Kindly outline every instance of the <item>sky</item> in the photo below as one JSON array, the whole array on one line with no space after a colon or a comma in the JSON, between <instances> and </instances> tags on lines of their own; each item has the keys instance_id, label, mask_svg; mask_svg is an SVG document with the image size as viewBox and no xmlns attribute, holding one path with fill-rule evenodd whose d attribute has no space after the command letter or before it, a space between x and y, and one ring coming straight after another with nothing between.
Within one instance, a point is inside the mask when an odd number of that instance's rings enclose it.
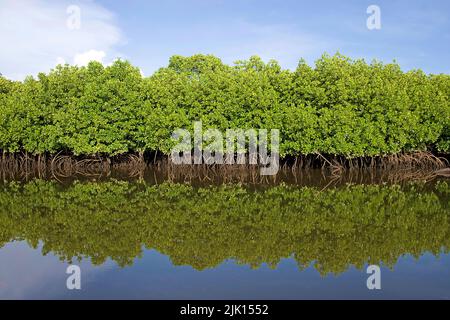
<instances>
[{"instance_id":1,"label":"sky","mask_svg":"<svg viewBox=\"0 0 450 320\"><path fill-rule=\"evenodd\" d=\"M161 67L166 66L171 55L214 54L228 64L257 55L265 60L276 59L283 68L295 69L300 58L304 58L311 65L324 53L333 54L337 52L353 58L377 59L387 63L396 60L405 71L419 68L428 73L450 73L450 0L418 0L414 1L394 0L319 0L309 1L293 0L279 1L257 0L149 0L81 0L0 0L0 72L9 79L22 80L27 76L49 71L60 63L85 65L92 60L101 61L106 65L118 58L126 59L140 68L144 75L148 76ZM379 28L368 28L368 19L372 27L374 21L379 22ZM369 9L374 5L379 9L379 13Z\"/></svg>"}]
</instances>

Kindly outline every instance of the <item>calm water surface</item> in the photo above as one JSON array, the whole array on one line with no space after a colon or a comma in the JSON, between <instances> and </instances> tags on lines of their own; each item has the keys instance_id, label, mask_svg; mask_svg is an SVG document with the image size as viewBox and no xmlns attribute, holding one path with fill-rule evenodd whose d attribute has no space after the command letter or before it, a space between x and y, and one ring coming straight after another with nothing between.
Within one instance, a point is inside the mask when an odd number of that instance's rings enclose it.
<instances>
[{"instance_id":1,"label":"calm water surface","mask_svg":"<svg viewBox=\"0 0 450 320\"><path fill-rule=\"evenodd\" d=\"M435 180L431 182L376 182L363 179L334 181L315 174L299 179L281 179L264 183L183 182L149 175L140 180L115 178L99 179L69 179L65 181L31 179L0 182L0 299L75 298L224 299L283 299L316 298L396 299L401 298L450 298L450 185L449 180ZM66 285L66 268L71 264L80 265L82 274L82 290L67 290ZM381 290L368 290L366 267L371 264L381 265Z\"/></svg>"}]
</instances>

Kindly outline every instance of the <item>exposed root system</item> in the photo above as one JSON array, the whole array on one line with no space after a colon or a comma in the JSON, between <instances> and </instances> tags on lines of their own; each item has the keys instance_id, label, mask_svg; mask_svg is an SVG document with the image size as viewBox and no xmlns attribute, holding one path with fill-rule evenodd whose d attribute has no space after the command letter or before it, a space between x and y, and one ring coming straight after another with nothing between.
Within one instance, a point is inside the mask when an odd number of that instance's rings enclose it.
<instances>
[{"instance_id":1,"label":"exposed root system","mask_svg":"<svg viewBox=\"0 0 450 320\"><path fill-rule=\"evenodd\" d=\"M308 171L318 171L332 183L336 182L359 182L376 181L397 182L415 180L429 181L439 177L450 178L450 169L448 159L424 152L398 154L381 157L365 157L350 159L338 156L330 156L321 154L286 158L281 160L278 175L264 176L260 174L260 166L247 164L237 165L205 165L175 165L166 157L153 154L146 157L142 154L129 154L110 158L101 156L86 158L81 158L63 154L34 156L26 154L3 154L0 160L0 179L26 179L37 178L62 180L74 177L82 177L98 179L112 176L117 176L129 178L142 178L147 175L153 175L156 180L160 179L181 182L218 183L230 183L234 182L256 184L275 183L288 180L296 183L308 178Z\"/></svg>"}]
</instances>

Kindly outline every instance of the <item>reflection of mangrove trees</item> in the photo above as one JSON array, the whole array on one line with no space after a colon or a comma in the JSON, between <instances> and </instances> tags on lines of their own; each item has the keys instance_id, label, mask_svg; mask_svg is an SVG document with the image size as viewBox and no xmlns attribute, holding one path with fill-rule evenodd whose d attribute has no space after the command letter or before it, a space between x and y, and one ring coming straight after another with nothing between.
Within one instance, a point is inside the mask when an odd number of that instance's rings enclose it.
<instances>
[{"instance_id":1,"label":"reflection of mangrove trees","mask_svg":"<svg viewBox=\"0 0 450 320\"><path fill-rule=\"evenodd\" d=\"M450 188L446 182L442 182L429 189L417 184L405 187L381 185L349 185L345 187L322 190L312 187L297 187L282 185L256 191L236 185L196 188L189 185L165 183L158 185L115 181L103 182L76 182L65 188L53 182L35 180L24 184L10 182L0 185L0 247L13 240L26 240L35 248L41 241L44 254L52 252L66 260L88 257L96 264L101 264L109 257L121 265L131 264L135 258L142 254L142 247L153 248L169 256L176 265L186 264L198 269L213 267L229 258L256 267L263 263L275 266L283 258L294 257L301 268L313 264L323 274L344 272L351 264L360 267L367 263L383 263L392 266L401 255L408 254L418 256L427 251L437 254L450 248L450 222L449 197Z\"/></svg>"}]
</instances>

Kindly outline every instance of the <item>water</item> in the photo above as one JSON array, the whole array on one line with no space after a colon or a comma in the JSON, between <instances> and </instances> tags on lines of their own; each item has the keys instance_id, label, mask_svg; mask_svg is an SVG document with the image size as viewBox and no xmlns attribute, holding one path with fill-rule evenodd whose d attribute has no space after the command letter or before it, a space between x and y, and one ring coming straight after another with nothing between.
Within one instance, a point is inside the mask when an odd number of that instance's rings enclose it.
<instances>
[{"instance_id":1,"label":"water","mask_svg":"<svg viewBox=\"0 0 450 320\"><path fill-rule=\"evenodd\" d=\"M450 181L436 179L429 182L377 182L366 178L356 179L347 176L337 181L314 172L295 179L283 177L263 183L202 181L184 182L148 174L141 180L120 178L88 179L73 177L61 181L34 179L0 182L0 298L13 299L143 298L154 299L271 299L338 298L367 299L427 298L450 299ZM81 266L81 290L68 290L66 286L66 269L71 263ZM367 290L367 265L379 265L381 269L381 290Z\"/></svg>"}]
</instances>

